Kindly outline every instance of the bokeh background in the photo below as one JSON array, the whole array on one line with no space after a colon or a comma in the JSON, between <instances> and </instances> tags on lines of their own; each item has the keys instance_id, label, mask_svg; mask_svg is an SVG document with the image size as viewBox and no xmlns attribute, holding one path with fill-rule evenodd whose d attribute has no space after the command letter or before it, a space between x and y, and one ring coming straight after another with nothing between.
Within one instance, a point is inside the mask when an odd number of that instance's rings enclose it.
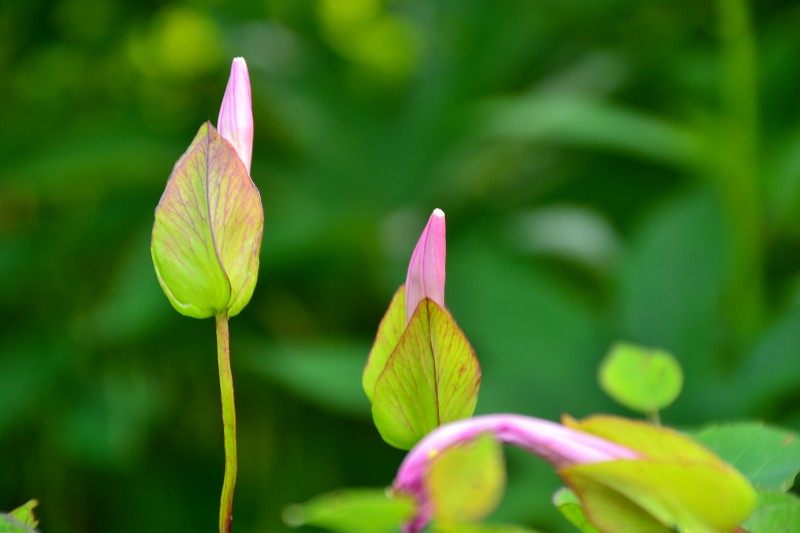
<instances>
[{"instance_id":1,"label":"bokeh background","mask_svg":"<svg viewBox=\"0 0 800 533\"><path fill-rule=\"evenodd\" d=\"M596 385L596 367L613 341L626 340L673 351L686 370L685 393L662 417L669 424L690 428L710 420L757 419L800 429L800 35L800 4L787 0L671 0L277 0L160 2L153 0L4 0L0 5L0 505L5 511L36 497L44 533L214 531L224 463L213 322L185 319L172 309L157 284L148 250L153 213L172 167L204 120L216 120L232 56L243 55L251 69L256 135L252 172L266 211L260 278L252 302L230 325L239 420L240 472L234 511L237 532L282 532L281 509L341 486L387 486L402 456L379 439L360 385L360 372L382 314L403 278L412 248L433 207L448 213L448 306L474 346L484 370L478 412L512 411L550 418L624 411L605 398ZM508 494L494 520L519 522L554 532L570 530L548 502L559 482L539 460L511 450Z\"/></svg>"}]
</instances>

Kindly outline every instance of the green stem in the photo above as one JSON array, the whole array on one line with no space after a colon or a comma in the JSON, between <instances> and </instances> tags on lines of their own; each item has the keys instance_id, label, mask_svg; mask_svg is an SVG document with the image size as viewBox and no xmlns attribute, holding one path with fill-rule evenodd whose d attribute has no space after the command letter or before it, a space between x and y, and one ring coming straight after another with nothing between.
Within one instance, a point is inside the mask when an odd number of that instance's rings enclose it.
<instances>
[{"instance_id":1,"label":"green stem","mask_svg":"<svg viewBox=\"0 0 800 533\"><path fill-rule=\"evenodd\" d=\"M763 313L762 260L762 196L758 156L758 102L756 46L749 13L748 0L717 0L722 56L721 94L723 105L722 127L719 152L720 188L728 226L732 269L728 297L730 310L737 331L745 341L756 332Z\"/></svg>"},{"instance_id":2,"label":"green stem","mask_svg":"<svg viewBox=\"0 0 800 533\"><path fill-rule=\"evenodd\" d=\"M224 436L225 466L224 481L221 495L219 525L220 533L227 533L231 531L233 497L237 473L236 430L236 423L233 380L230 363L230 343L229 338L228 315L216 315L216 325L218 360Z\"/></svg>"},{"instance_id":3,"label":"green stem","mask_svg":"<svg viewBox=\"0 0 800 533\"><path fill-rule=\"evenodd\" d=\"M648 413L647 417L651 424L655 426L660 427L661 425L660 415L658 410L651 411L653 412Z\"/></svg>"}]
</instances>

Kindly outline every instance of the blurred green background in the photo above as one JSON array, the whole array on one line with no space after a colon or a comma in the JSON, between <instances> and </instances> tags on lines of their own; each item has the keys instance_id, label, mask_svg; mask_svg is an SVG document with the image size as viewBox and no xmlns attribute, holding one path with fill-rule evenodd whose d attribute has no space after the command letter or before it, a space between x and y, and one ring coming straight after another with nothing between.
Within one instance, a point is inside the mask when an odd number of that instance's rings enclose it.
<instances>
[{"instance_id":1,"label":"blurred green background","mask_svg":"<svg viewBox=\"0 0 800 533\"><path fill-rule=\"evenodd\" d=\"M259 284L248 308L230 324L239 421L240 467L234 519L237 532L286 532L279 517L284 506L341 486L388 486L403 454L384 445L373 426L360 383L361 369L382 313L404 278L409 255L433 207L448 213L448 306L471 341L484 369L478 412L512 411L550 418L601 411L628 414L602 395L594 380L598 363L612 342L619 339L669 349L687 371L684 395L662 415L667 424L689 427L710 419L756 418L800 429L800 41L800 3L784 0L716 0L276 0L159 2L154 0L4 0L0 7L0 509L8 510L36 496L44 533L214 531L224 463L213 322L187 319L174 312L157 284L148 250L153 213L171 169L205 119L216 120L232 56L243 55L250 65L256 132L252 172L266 212ZM509 450L509 491L495 518L557 531L570 530L548 502L559 482L541 461Z\"/></svg>"}]
</instances>

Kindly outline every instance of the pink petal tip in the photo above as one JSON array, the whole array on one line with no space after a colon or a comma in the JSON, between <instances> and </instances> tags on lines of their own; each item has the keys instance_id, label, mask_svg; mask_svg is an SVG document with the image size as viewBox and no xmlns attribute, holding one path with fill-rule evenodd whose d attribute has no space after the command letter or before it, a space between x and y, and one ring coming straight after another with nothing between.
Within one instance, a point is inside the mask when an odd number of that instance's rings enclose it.
<instances>
[{"instance_id":1,"label":"pink petal tip","mask_svg":"<svg viewBox=\"0 0 800 533\"><path fill-rule=\"evenodd\" d=\"M410 320L418 305L426 298L430 299L441 307L445 307L444 297L445 279L446 242L445 213L439 209L435 209L422 233L410 260L405 287L406 293L406 323Z\"/></svg>"},{"instance_id":2,"label":"pink petal tip","mask_svg":"<svg viewBox=\"0 0 800 533\"><path fill-rule=\"evenodd\" d=\"M231 72L219 113L218 126L218 131L222 137L229 141L233 145L249 174L251 166L254 126L253 122L251 92L248 68L244 58L238 57L232 61Z\"/></svg>"}]
</instances>

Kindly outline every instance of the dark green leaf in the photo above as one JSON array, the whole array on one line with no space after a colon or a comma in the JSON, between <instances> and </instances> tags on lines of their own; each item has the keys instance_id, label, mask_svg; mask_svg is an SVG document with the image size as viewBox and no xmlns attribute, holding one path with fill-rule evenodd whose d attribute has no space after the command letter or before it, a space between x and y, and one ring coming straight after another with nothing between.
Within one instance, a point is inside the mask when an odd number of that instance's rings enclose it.
<instances>
[{"instance_id":1,"label":"dark green leaf","mask_svg":"<svg viewBox=\"0 0 800 533\"><path fill-rule=\"evenodd\" d=\"M720 457L734 466L752 481L754 485L760 489L785 492L792 486L800 468L800 434L756 423L737 423L735 424L711 426L692 433L695 439L715 451Z\"/></svg>"},{"instance_id":2,"label":"dark green leaf","mask_svg":"<svg viewBox=\"0 0 800 533\"><path fill-rule=\"evenodd\" d=\"M691 131L653 116L581 95L556 96L545 94L532 94L521 98L494 101L482 109L486 131L489 136L512 140L537 141L548 141L610 149L680 165L695 165L701 154L701 143Z\"/></svg>"},{"instance_id":3,"label":"dark green leaf","mask_svg":"<svg viewBox=\"0 0 800 533\"><path fill-rule=\"evenodd\" d=\"M755 533L800 533L800 499L796 495L763 491L759 491L757 508L743 526L746 530Z\"/></svg>"}]
</instances>

